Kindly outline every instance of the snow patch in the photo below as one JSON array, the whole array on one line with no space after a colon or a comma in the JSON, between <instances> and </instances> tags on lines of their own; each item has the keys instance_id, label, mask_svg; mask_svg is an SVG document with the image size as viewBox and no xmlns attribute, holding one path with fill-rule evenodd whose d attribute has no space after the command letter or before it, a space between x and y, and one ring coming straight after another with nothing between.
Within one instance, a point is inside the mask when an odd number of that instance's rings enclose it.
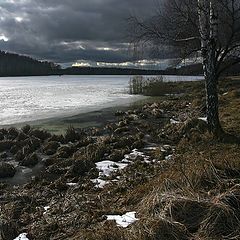
<instances>
[{"instance_id":1,"label":"snow patch","mask_svg":"<svg viewBox=\"0 0 240 240\"><path fill-rule=\"evenodd\" d=\"M78 184L76 183L66 183L66 185L71 187L72 186L76 186Z\"/></svg>"},{"instance_id":2,"label":"snow patch","mask_svg":"<svg viewBox=\"0 0 240 240\"><path fill-rule=\"evenodd\" d=\"M201 117L197 119L202 120L206 122L207 122L207 117Z\"/></svg>"},{"instance_id":3,"label":"snow patch","mask_svg":"<svg viewBox=\"0 0 240 240\"><path fill-rule=\"evenodd\" d=\"M137 159L137 157L141 157L143 158L145 162L149 163L150 162L149 159L150 157L145 155L144 153L137 150L138 149L133 149L131 153L129 154L127 154L125 155L123 160L121 161L124 162L130 162Z\"/></svg>"},{"instance_id":4,"label":"snow patch","mask_svg":"<svg viewBox=\"0 0 240 240\"><path fill-rule=\"evenodd\" d=\"M111 174L112 173L117 171L123 169L128 166L129 162L127 163L120 163L106 160L104 161L103 161L96 163L96 167L99 171L99 177L96 179L91 179L91 183L92 181L94 183L96 188L104 188L105 185L111 182L109 181L107 181L100 178L105 177L109 177ZM113 179L112 181L114 181ZM117 181L116 179L115 181Z\"/></svg>"},{"instance_id":5,"label":"snow patch","mask_svg":"<svg viewBox=\"0 0 240 240\"><path fill-rule=\"evenodd\" d=\"M99 178L95 179L93 179L90 181L94 183L96 188L104 188L105 185L109 183L109 181L103 180Z\"/></svg>"},{"instance_id":6,"label":"snow patch","mask_svg":"<svg viewBox=\"0 0 240 240\"><path fill-rule=\"evenodd\" d=\"M104 161L103 161L96 163L96 167L100 172L100 176L107 176L107 177L111 175L112 172L117 172L115 171L123 169L129 165L126 163L120 163L106 160Z\"/></svg>"},{"instance_id":7,"label":"snow patch","mask_svg":"<svg viewBox=\"0 0 240 240\"><path fill-rule=\"evenodd\" d=\"M27 233L23 233L21 234L17 237L13 240L29 240L27 237Z\"/></svg>"},{"instance_id":8,"label":"snow patch","mask_svg":"<svg viewBox=\"0 0 240 240\"><path fill-rule=\"evenodd\" d=\"M178 124L182 122L172 119L170 119L170 123L173 124Z\"/></svg>"},{"instance_id":9,"label":"snow patch","mask_svg":"<svg viewBox=\"0 0 240 240\"><path fill-rule=\"evenodd\" d=\"M44 207L45 212L42 214L46 214L47 212L50 208L50 206L45 206L47 207Z\"/></svg>"},{"instance_id":10,"label":"snow patch","mask_svg":"<svg viewBox=\"0 0 240 240\"><path fill-rule=\"evenodd\" d=\"M166 155L165 160L171 160L173 156L172 154L167 156Z\"/></svg>"},{"instance_id":11,"label":"snow patch","mask_svg":"<svg viewBox=\"0 0 240 240\"><path fill-rule=\"evenodd\" d=\"M106 215L108 221L109 220L115 220L118 227L119 226L125 228L129 226L131 224L137 221L138 220L135 215L136 215L136 212L127 212L127 213L121 216L122 215Z\"/></svg>"},{"instance_id":12,"label":"snow patch","mask_svg":"<svg viewBox=\"0 0 240 240\"><path fill-rule=\"evenodd\" d=\"M144 162L149 163L151 163L150 158L150 157L146 155L142 152L138 151L137 149L133 149L131 153L129 154L125 154L123 159L119 162L115 162L107 160L106 160L99 162L96 163L96 167L99 171L99 177L95 179L91 179L91 182L94 183L96 188L104 188L105 185L111 182L117 182L119 178L107 181L101 178L109 177L112 173L125 168L140 156L141 157L142 157ZM151 149L157 149L152 147Z\"/></svg>"},{"instance_id":13,"label":"snow patch","mask_svg":"<svg viewBox=\"0 0 240 240\"><path fill-rule=\"evenodd\" d=\"M143 149L148 150L156 150L157 148L158 147L153 147L149 146L151 147L146 147Z\"/></svg>"}]
</instances>

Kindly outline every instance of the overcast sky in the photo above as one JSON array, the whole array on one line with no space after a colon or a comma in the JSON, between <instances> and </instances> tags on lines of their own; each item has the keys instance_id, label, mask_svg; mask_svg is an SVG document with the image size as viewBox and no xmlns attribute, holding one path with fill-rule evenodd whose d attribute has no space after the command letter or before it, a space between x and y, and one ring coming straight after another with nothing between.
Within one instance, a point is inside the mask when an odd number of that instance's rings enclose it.
<instances>
[{"instance_id":1,"label":"overcast sky","mask_svg":"<svg viewBox=\"0 0 240 240\"><path fill-rule=\"evenodd\" d=\"M38 59L44 59L49 60L66 65L70 65L77 62L81 65L96 65L103 66L113 62L113 65L128 66L134 65L133 61L133 54L129 49L127 35L127 23L126 19L133 14L141 16L150 16L154 11L155 4L156 0L0 0L0 49L15 52L32 56ZM140 63L145 66L151 65L154 63L144 60ZM159 61L160 65L163 62Z\"/></svg>"}]
</instances>

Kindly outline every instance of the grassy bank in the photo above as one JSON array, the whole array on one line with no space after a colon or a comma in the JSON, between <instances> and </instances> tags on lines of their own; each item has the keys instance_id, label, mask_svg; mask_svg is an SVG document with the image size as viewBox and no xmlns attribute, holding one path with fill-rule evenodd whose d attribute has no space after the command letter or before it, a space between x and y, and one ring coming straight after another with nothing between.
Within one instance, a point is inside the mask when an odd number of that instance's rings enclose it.
<instances>
[{"instance_id":1,"label":"grassy bank","mask_svg":"<svg viewBox=\"0 0 240 240\"><path fill-rule=\"evenodd\" d=\"M205 111L204 84L200 82L171 83L171 92L167 91L148 102L138 105L133 108L116 112L115 121L94 130L78 131L71 128L62 138L48 137L42 142L40 152L46 153L47 146L55 139L71 149L66 157L62 147L56 148L45 163L45 171L26 185L13 188L5 184L1 184L1 218L7 222L6 226L16 230L14 234L24 232L28 233L29 239L55 239L124 240L178 240L185 239L204 240L239 239L240 233L240 152L239 143L236 138L223 142L218 142L208 133L206 122L198 118L204 117ZM222 79L219 87L220 107L220 116L224 129L233 135L240 136L240 116L239 112L240 100L240 80ZM100 179L108 183L102 188L96 187L92 180L99 176L99 170L93 165L105 159L115 161L114 170L109 176L104 176ZM106 220L108 215L122 215L132 211L136 212L136 221L125 228L117 225L115 221ZM180 95L173 95L172 89L178 89ZM118 164L128 164L123 168L118 168ZM137 149L142 154L137 154L132 149ZM27 135L31 135L31 130Z\"/></svg>"}]
</instances>

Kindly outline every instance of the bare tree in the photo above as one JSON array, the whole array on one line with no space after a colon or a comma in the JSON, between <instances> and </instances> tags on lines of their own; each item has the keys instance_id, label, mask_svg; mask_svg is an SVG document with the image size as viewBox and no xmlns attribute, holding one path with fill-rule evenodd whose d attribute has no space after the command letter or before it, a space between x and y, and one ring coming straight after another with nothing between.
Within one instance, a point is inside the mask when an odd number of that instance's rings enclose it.
<instances>
[{"instance_id":1,"label":"bare tree","mask_svg":"<svg viewBox=\"0 0 240 240\"><path fill-rule=\"evenodd\" d=\"M154 45L158 44L171 46L176 48L182 58L191 57L196 53L201 52L203 69L206 85L206 93L207 119L209 127L209 131L219 138L223 133L219 118L218 87L218 79L228 68L240 62L239 54L240 46L240 0L164 0L164 3L160 4L158 10L154 16L146 20L141 20L135 16L130 18L130 22L133 27L133 35L135 43L144 42L150 42Z\"/></svg>"}]
</instances>

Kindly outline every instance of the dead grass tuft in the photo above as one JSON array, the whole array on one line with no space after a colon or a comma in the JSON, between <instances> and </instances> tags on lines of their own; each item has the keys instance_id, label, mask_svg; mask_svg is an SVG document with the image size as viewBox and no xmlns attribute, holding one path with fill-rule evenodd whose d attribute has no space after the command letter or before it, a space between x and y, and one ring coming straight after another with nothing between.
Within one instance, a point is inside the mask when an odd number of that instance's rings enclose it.
<instances>
[{"instance_id":1,"label":"dead grass tuft","mask_svg":"<svg viewBox=\"0 0 240 240\"><path fill-rule=\"evenodd\" d=\"M198 235L207 239L238 239L240 239L235 237L239 236L239 226L240 222L235 213L230 207L224 204L214 204L210 209L205 219L201 224L200 228L198 232Z\"/></svg>"},{"instance_id":2,"label":"dead grass tuft","mask_svg":"<svg viewBox=\"0 0 240 240\"><path fill-rule=\"evenodd\" d=\"M189 239L190 235L185 227L181 224L176 222L172 222L166 219L162 218L149 218L138 222L128 229L127 230L125 234L126 235L126 239L137 240L185 240Z\"/></svg>"}]
</instances>

